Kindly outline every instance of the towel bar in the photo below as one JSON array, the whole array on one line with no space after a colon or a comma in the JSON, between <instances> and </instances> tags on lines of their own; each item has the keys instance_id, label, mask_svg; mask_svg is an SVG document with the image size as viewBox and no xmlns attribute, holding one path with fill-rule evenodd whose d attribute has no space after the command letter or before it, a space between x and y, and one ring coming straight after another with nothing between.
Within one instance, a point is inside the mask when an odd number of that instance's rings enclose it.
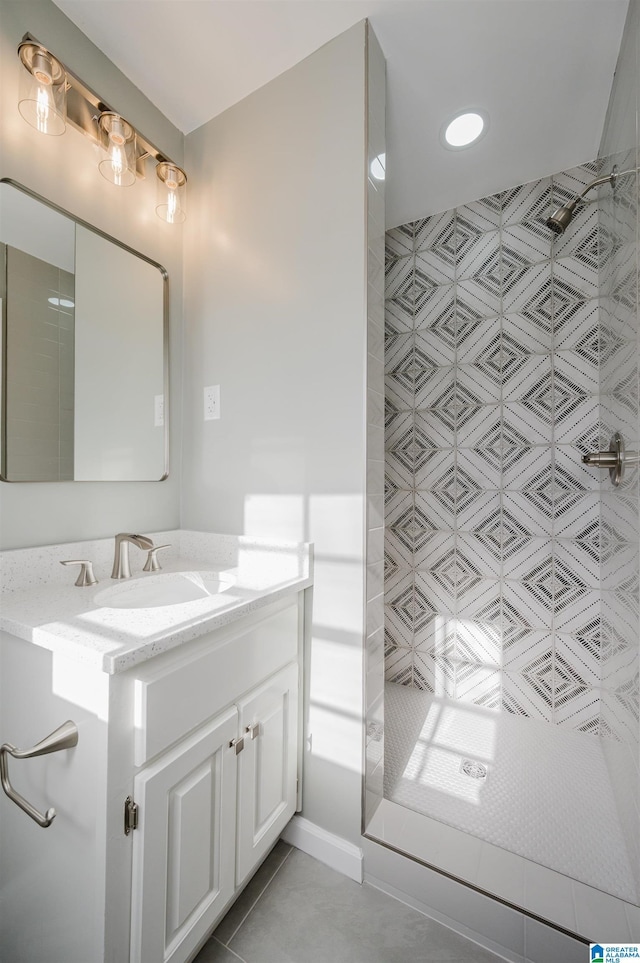
<instances>
[{"instance_id":1,"label":"towel bar","mask_svg":"<svg viewBox=\"0 0 640 963\"><path fill-rule=\"evenodd\" d=\"M72 720L68 720L29 750L20 750L7 742L0 747L0 781L5 794L44 829L50 826L56 814L55 808L49 808L44 816L11 786L9 778L7 754L19 759L25 759L55 752L74 747L78 742L78 730L76 725Z\"/></svg>"}]
</instances>

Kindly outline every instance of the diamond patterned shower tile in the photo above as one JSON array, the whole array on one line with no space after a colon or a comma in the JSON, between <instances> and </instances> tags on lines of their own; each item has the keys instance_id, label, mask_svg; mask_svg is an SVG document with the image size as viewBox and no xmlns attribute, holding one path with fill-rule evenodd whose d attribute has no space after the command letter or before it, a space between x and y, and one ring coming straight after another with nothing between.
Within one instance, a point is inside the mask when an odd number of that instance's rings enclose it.
<instances>
[{"instance_id":1,"label":"diamond patterned shower tile","mask_svg":"<svg viewBox=\"0 0 640 963\"><path fill-rule=\"evenodd\" d=\"M453 390L454 382L454 369L452 365L434 368L429 366L429 362L421 352L419 348L415 350L415 359L418 370L415 381L415 406L419 409L442 407L440 403L443 397Z\"/></svg>"},{"instance_id":2,"label":"diamond patterned shower tile","mask_svg":"<svg viewBox=\"0 0 640 963\"><path fill-rule=\"evenodd\" d=\"M565 297L576 301L598 298L598 274L597 261L587 259L583 257L574 256L570 257L554 258L552 272L554 298L559 290Z\"/></svg>"},{"instance_id":3,"label":"diamond patterned shower tile","mask_svg":"<svg viewBox=\"0 0 640 963\"><path fill-rule=\"evenodd\" d=\"M502 192L502 226L529 221L545 221L550 212L551 202L551 178L545 178Z\"/></svg>"},{"instance_id":4,"label":"diamond patterned shower tile","mask_svg":"<svg viewBox=\"0 0 640 963\"><path fill-rule=\"evenodd\" d=\"M499 403L501 394L501 387L500 380L493 371L481 366L472 364L458 364L456 368L456 384L461 390L472 393L483 405Z\"/></svg>"},{"instance_id":5,"label":"diamond patterned shower tile","mask_svg":"<svg viewBox=\"0 0 640 963\"><path fill-rule=\"evenodd\" d=\"M447 211L414 222L415 251L421 251L432 248L445 248L451 252L451 256L455 258L455 211Z\"/></svg>"},{"instance_id":6,"label":"diamond patterned shower tile","mask_svg":"<svg viewBox=\"0 0 640 963\"><path fill-rule=\"evenodd\" d=\"M625 544L619 541L613 544L613 533L605 530L604 539L607 550L602 566L602 589L607 590L616 590L622 585L627 585L631 592L637 581L640 567L639 547L637 542L629 542Z\"/></svg>"},{"instance_id":7,"label":"diamond patterned shower tile","mask_svg":"<svg viewBox=\"0 0 640 963\"><path fill-rule=\"evenodd\" d=\"M501 704L503 709L513 714L546 722L552 722L552 707L545 689L540 686L537 679L514 672L502 672L502 685Z\"/></svg>"},{"instance_id":8,"label":"diamond patterned shower tile","mask_svg":"<svg viewBox=\"0 0 640 963\"><path fill-rule=\"evenodd\" d=\"M446 566L446 558L455 554L455 536L452 532L432 531L427 539L416 548L414 556L414 568L426 571L442 569Z\"/></svg>"},{"instance_id":9,"label":"diamond patterned shower tile","mask_svg":"<svg viewBox=\"0 0 640 963\"><path fill-rule=\"evenodd\" d=\"M458 621L469 621L475 623L500 623L500 581L491 579L481 579L458 603L456 617Z\"/></svg>"},{"instance_id":10,"label":"diamond patterned shower tile","mask_svg":"<svg viewBox=\"0 0 640 963\"><path fill-rule=\"evenodd\" d=\"M532 447L518 447L510 445L505 446L502 477L502 487L511 491L525 490L529 488L534 479L538 477L542 465L551 465L551 445Z\"/></svg>"},{"instance_id":11,"label":"diamond patterned shower tile","mask_svg":"<svg viewBox=\"0 0 640 963\"><path fill-rule=\"evenodd\" d=\"M563 351L570 350L579 353L589 362L597 365L599 352L611 350L607 346L607 338L603 333L600 324L600 313L597 299L576 303L575 310L571 317L567 319L570 323L555 326L554 335L554 347L556 351Z\"/></svg>"},{"instance_id":12,"label":"diamond patterned shower tile","mask_svg":"<svg viewBox=\"0 0 640 963\"><path fill-rule=\"evenodd\" d=\"M556 539L553 546L555 562L566 570L573 572L575 577L573 581L583 587L599 588L600 582L600 569L598 532L596 532L595 537L571 540L567 539Z\"/></svg>"},{"instance_id":13,"label":"diamond patterned shower tile","mask_svg":"<svg viewBox=\"0 0 640 963\"><path fill-rule=\"evenodd\" d=\"M414 686L424 691L432 692L435 696L453 698L455 694L455 665L441 656L419 650L413 650Z\"/></svg>"},{"instance_id":14,"label":"diamond patterned shower tile","mask_svg":"<svg viewBox=\"0 0 640 963\"><path fill-rule=\"evenodd\" d=\"M420 302L415 311L414 322L416 330L429 329L437 329L442 340L446 341L453 346L455 342L455 305L454 284L449 284L430 288L423 293Z\"/></svg>"},{"instance_id":15,"label":"diamond patterned shower tile","mask_svg":"<svg viewBox=\"0 0 640 963\"><path fill-rule=\"evenodd\" d=\"M550 445L552 438L552 419L551 394L545 390L545 384L541 384L538 391L530 391L526 401L508 401L503 404L503 416L510 426L528 441L529 446Z\"/></svg>"},{"instance_id":16,"label":"diamond patterned shower tile","mask_svg":"<svg viewBox=\"0 0 640 963\"><path fill-rule=\"evenodd\" d=\"M502 316L502 330L503 336L520 354L549 354L552 346L552 335L550 322L543 328L523 314L513 313Z\"/></svg>"},{"instance_id":17,"label":"diamond patterned shower tile","mask_svg":"<svg viewBox=\"0 0 640 963\"><path fill-rule=\"evenodd\" d=\"M465 405L458 407L456 421L456 441L457 447L474 448L482 446L482 440L488 437L495 438L496 431L500 431L501 421L501 409L499 404L483 405L479 404ZM469 387L465 385L459 385L457 390L471 393Z\"/></svg>"},{"instance_id":18,"label":"diamond patterned shower tile","mask_svg":"<svg viewBox=\"0 0 640 963\"><path fill-rule=\"evenodd\" d=\"M455 334L448 326L435 325L427 328L423 328L416 332L415 339L416 350L429 359L431 364L440 367L453 365L455 358ZM453 323L453 313L450 319Z\"/></svg>"},{"instance_id":19,"label":"diamond patterned shower tile","mask_svg":"<svg viewBox=\"0 0 640 963\"><path fill-rule=\"evenodd\" d=\"M409 574L409 570L402 561L390 547L387 541L385 545L383 560L384 588L384 593L393 593L402 579Z\"/></svg>"},{"instance_id":20,"label":"diamond patterned shower tile","mask_svg":"<svg viewBox=\"0 0 640 963\"><path fill-rule=\"evenodd\" d=\"M553 519L552 508L545 508L544 488L539 496L535 489L529 489L527 493L516 491L505 491L502 499L503 511L508 518L517 520L519 526L527 532L530 537L551 536Z\"/></svg>"},{"instance_id":21,"label":"diamond patterned shower tile","mask_svg":"<svg viewBox=\"0 0 640 963\"><path fill-rule=\"evenodd\" d=\"M599 686L601 682L600 647L588 644L580 637L558 633L555 636L555 654L561 656L563 662L574 667L578 676L590 687Z\"/></svg>"},{"instance_id":22,"label":"diamond patterned shower tile","mask_svg":"<svg viewBox=\"0 0 640 963\"><path fill-rule=\"evenodd\" d=\"M402 685L411 686L413 683L413 654L411 648L398 646L391 650L385 658L385 677L386 681Z\"/></svg>"},{"instance_id":23,"label":"diamond patterned shower tile","mask_svg":"<svg viewBox=\"0 0 640 963\"><path fill-rule=\"evenodd\" d=\"M469 238L457 256L456 276L458 280L489 274L495 279L497 274L497 281L498 287L500 282L500 233L497 229L485 233L481 233Z\"/></svg>"},{"instance_id":24,"label":"diamond patterned shower tile","mask_svg":"<svg viewBox=\"0 0 640 963\"><path fill-rule=\"evenodd\" d=\"M564 384L570 384L579 385L584 395L597 394L599 387L598 358L597 350L590 350L595 346L589 345L589 350L575 351L556 351L554 355L554 376L561 376Z\"/></svg>"},{"instance_id":25,"label":"diamond patterned shower tile","mask_svg":"<svg viewBox=\"0 0 640 963\"><path fill-rule=\"evenodd\" d=\"M430 410L416 410L414 418L416 445L423 448L452 449L455 441L455 409L437 408Z\"/></svg>"},{"instance_id":26,"label":"diamond patterned shower tile","mask_svg":"<svg viewBox=\"0 0 640 963\"><path fill-rule=\"evenodd\" d=\"M553 259L559 259L569 257L575 257L593 271L598 272L599 241L598 220L598 210L595 204L591 207L586 208L582 206L578 209L572 225L572 229L563 235L555 235L553 241Z\"/></svg>"},{"instance_id":27,"label":"diamond patterned shower tile","mask_svg":"<svg viewBox=\"0 0 640 963\"><path fill-rule=\"evenodd\" d=\"M554 380L554 399L556 403L556 411L555 442L560 445L574 445L582 451L594 450L594 440L599 437L598 400L597 396L591 396L581 399L574 395L565 394L558 375Z\"/></svg>"},{"instance_id":28,"label":"diamond patterned shower tile","mask_svg":"<svg viewBox=\"0 0 640 963\"><path fill-rule=\"evenodd\" d=\"M509 354L508 346L505 353L510 362L506 365L502 398L505 403L520 402L527 406L539 417L547 421L552 408L551 379L551 356L535 354L514 356Z\"/></svg>"},{"instance_id":29,"label":"diamond patterned shower tile","mask_svg":"<svg viewBox=\"0 0 640 963\"><path fill-rule=\"evenodd\" d=\"M594 493L599 491L602 478L601 470L585 465L582 461L582 456L584 449L575 445L556 444L554 453L555 457L556 509L561 507L567 494L575 495L581 497L590 492Z\"/></svg>"},{"instance_id":30,"label":"diamond patterned shower tile","mask_svg":"<svg viewBox=\"0 0 640 963\"><path fill-rule=\"evenodd\" d=\"M413 440L413 415L411 411L398 409L394 404L391 399L385 397L385 448L391 449L396 447L400 444L404 444L409 440Z\"/></svg>"},{"instance_id":31,"label":"diamond patterned shower tile","mask_svg":"<svg viewBox=\"0 0 640 963\"><path fill-rule=\"evenodd\" d=\"M589 686L576 686L565 689L560 697L554 700L553 721L555 725L573 728L583 733L598 736L600 732L600 690Z\"/></svg>"},{"instance_id":32,"label":"diamond patterned shower tile","mask_svg":"<svg viewBox=\"0 0 640 963\"><path fill-rule=\"evenodd\" d=\"M494 379L499 381L502 366L501 353L501 336L499 318L481 319L473 323L460 323L457 333L457 364L476 364L484 367L488 374L492 375Z\"/></svg>"},{"instance_id":33,"label":"diamond patterned shower tile","mask_svg":"<svg viewBox=\"0 0 640 963\"><path fill-rule=\"evenodd\" d=\"M424 459L414 475L414 489L421 491L429 491L446 486L449 474L453 473L455 466L455 453L454 448L447 449L429 450L428 457Z\"/></svg>"},{"instance_id":34,"label":"diamond patterned shower tile","mask_svg":"<svg viewBox=\"0 0 640 963\"><path fill-rule=\"evenodd\" d=\"M465 663L459 663L456 667L455 698L460 701L482 706L488 709L500 710L500 672L496 669Z\"/></svg>"},{"instance_id":35,"label":"diamond patterned shower tile","mask_svg":"<svg viewBox=\"0 0 640 963\"><path fill-rule=\"evenodd\" d=\"M453 531L455 527L455 498L450 497L448 490L439 489L432 491L415 491L416 506L435 530L446 531Z\"/></svg>"},{"instance_id":36,"label":"diamond patterned shower tile","mask_svg":"<svg viewBox=\"0 0 640 963\"><path fill-rule=\"evenodd\" d=\"M455 643L457 659L468 664L479 664L489 666L499 666L501 662L501 631L498 623L485 623L459 619L456 624Z\"/></svg>"},{"instance_id":37,"label":"diamond patterned shower tile","mask_svg":"<svg viewBox=\"0 0 640 963\"><path fill-rule=\"evenodd\" d=\"M442 658L450 661L455 658L456 619L442 615L436 615L429 619L423 621L418 632L414 636L414 648L419 650L424 654L429 653L433 656Z\"/></svg>"},{"instance_id":38,"label":"diamond patterned shower tile","mask_svg":"<svg viewBox=\"0 0 640 963\"><path fill-rule=\"evenodd\" d=\"M503 281L503 295L502 306L504 314L522 313L532 321L536 321L538 314L542 313L546 317L550 318L551 306L549 302L551 294L551 269L548 261L527 268L513 269L505 273Z\"/></svg>"},{"instance_id":39,"label":"diamond patterned shower tile","mask_svg":"<svg viewBox=\"0 0 640 963\"><path fill-rule=\"evenodd\" d=\"M415 275L416 287L418 291L424 288L442 285L451 285L454 279L455 263L450 253L446 247L437 247L431 249L423 250L415 255ZM415 301L420 302L419 294Z\"/></svg>"},{"instance_id":40,"label":"diamond patterned shower tile","mask_svg":"<svg viewBox=\"0 0 640 963\"><path fill-rule=\"evenodd\" d=\"M486 318L497 316L501 309L501 295L500 270L493 273L480 275L459 281L457 285L457 299L456 312L461 316L474 314L479 317Z\"/></svg>"},{"instance_id":41,"label":"diamond patterned shower tile","mask_svg":"<svg viewBox=\"0 0 640 963\"><path fill-rule=\"evenodd\" d=\"M403 257L399 257L387 262L385 275L385 297L405 304L412 310L414 301L413 286L414 256L410 255Z\"/></svg>"},{"instance_id":42,"label":"diamond patterned shower tile","mask_svg":"<svg viewBox=\"0 0 640 963\"><path fill-rule=\"evenodd\" d=\"M539 581L545 577L552 564L552 554L551 545L548 538L536 538L529 537L525 538L509 540L505 539L505 545L503 553L505 577L520 581Z\"/></svg>"},{"instance_id":43,"label":"diamond patterned shower tile","mask_svg":"<svg viewBox=\"0 0 640 963\"><path fill-rule=\"evenodd\" d=\"M407 223L386 232L385 237L385 248L388 257L395 258L408 255L413 252L414 244L414 232L413 223Z\"/></svg>"},{"instance_id":44,"label":"diamond patterned shower tile","mask_svg":"<svg viewBox=\"0 0 640 963\"><path fill-rule=\"evenodd\" d=\"M484 448L471 449L467 448L459 448L456 455L458 469L475 479L478 488L496 490L500 488L501 480L501 449L489 452Z\"/></svg>"},{"instance_id":45,"label":"diamond patterned shower tile","mask_svg":"<svg viewBox=\"0 0 640 963\"><path fill-rule=\"evenodd\" d=\"M403 303L388 299L389 300L385 300L384 311L385 333L385 344L388 344L395 336L411 333L414 325L413 312L413 308L408 308Z\"/></svg>"},{"instance_id":46,"label":"diamond patterned shower tile","mask_svg":"<svg viewBox=\"0 0 640 963\"><path fill-rule=\"evenodd\" d=\"M549 230L544 231L540 221L530 221L506 226L502 230L502 251L503 267L510 271L518 266L524 267L539 263L549 258L550 254Z\"/></svg>"},{"instance_id":47,"label":"diamond patterned shower tile","mask_svg":"<svg viewBox=\"0 0 640 963\"><path fill-rule=\"evenodd\" d=\"M634 745L636 740L636 726L633 714L628 712L618 701L613 693L602 689L600 707L601 715L600 730L602 735L628 745Z\"/></svg>"},{"instance_id":48,"label":"diamond patterned shower tile","mask_svg":"<svg viewBox=\"0 0 640 963\"><path fill-rule=\"evenodd\" d=\"M528 582L524 583L504 579L502 583L502 595L503 615L510 622L531 628L544 629L549 625L551 611L548 588L544 583Z\"/></svg>"},{"instance_id":49,"label":"diamond patterned shower tile","mask_svg":"<svg viewBox=\"0 0 640 963\"><path fill-rule=\"evenodd\" d=\"M459 490L456 506L455 527L458 532L479 533L491 534L500 523L501 514L500 493L496 491L487 491L479 489L470 491L469 497L463 497Z\"/></svg>"},{"instance_id":50,"label":"diamond patterned shower tile","mask_svg":"<svg viewBox=\"0 0 640 963\"><path fill-rule=\"evenodd\" d=\"M574 634L586 623L600 616L601 608L601 595L599 590L590 588L573 591L570 603L556 611L555 625L556 631L565 634Z\"/></svg>"},{"instance_id":51,"label":"diamond patterned shower tile","mask_svg":"<svg viewBox=\"0 0 640 963\"><path fill-rule=\"evenodd\" d=\"M416 571L415 577L416 592L420 592L428 611L437 615L452 618L455 613L455 586L449 571L442 569L432 572Z\"/></svg>"},{"instance_id":52,"label":"diamond patterned shower tile","mask_svg":"<svg viewBox=\"0 0 640 963\"><path fill-rule=\"evenodd\" d=\"M457 226L458 232L461 236L474 230L481 232L486 232L499 227L501 218L501 194L497 193L456 208Z\"/></svg>"},{"instance_id":53,"label":"diamond patterned shower tile","mask_svg":"<svg viewBox=\"0 0 640 963\"><path fill-rule=\"evenodd\" d=\"M523 625L517 624L511 621L505 621L502 634L502 651L503 666L511 672L520 673L526 669L530 671L533 663L541 665L545 663L549 653L553 651L553 637L548 629L535 630Z\"/></svg>"}]
</instances>

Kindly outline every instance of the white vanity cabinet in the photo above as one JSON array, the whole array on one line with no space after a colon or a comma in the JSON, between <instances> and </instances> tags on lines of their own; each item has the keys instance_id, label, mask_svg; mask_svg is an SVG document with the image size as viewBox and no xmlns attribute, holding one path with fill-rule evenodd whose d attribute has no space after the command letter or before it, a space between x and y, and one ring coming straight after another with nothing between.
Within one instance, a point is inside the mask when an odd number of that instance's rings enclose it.
<instances>
[{"instance_id":1,"label":"white vanity cabinet","mask_svg":"<svg viewBox=\"0 0 640 963\"><path fill-rule=\"evenodd\" d=\"M1 705L2 739L20 745L33 730L34 715L42 728L78 715L79 744L63 758L52 756L27 770L27 761L11 767L15 784L41 806L55 805L59 813L49 829L41 829L2 794L0 798L0 959L20 963L179 963L189 962L280 835L298 806L298 779L301 754L300 683L304 592L293 592L224 626L112 675L83 667L76 682L67 678L74 664L13 637L4 635L0 652L4 691L22 693ZM25 941L24 928L29 925L20 871L21 858L34 863L48 847L52 853L29 878L29 906L39 906L38 928ZM137 826L125 834L125 800L130 796L137 808ZM37 705L29 706L30 691L38 694ZM87 685L93 685L100 698L95 703Z\"/></svg>"}]
</instances>

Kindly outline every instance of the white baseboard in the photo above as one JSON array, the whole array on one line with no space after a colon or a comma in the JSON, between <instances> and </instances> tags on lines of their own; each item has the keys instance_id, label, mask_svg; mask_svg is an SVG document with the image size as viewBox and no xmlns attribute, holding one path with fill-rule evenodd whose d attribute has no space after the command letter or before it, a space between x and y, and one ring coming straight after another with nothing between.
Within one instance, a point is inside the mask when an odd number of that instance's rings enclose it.
<instances>
[{"instance_id":1,"label":"white baseboard","mask_svg":"<svg viewBox=\"0 0 640 963\"><path fill-rule=\"evenodd\" d=\"M281 838L286 842L348 877L359 883L363 882L363 853L361 849L343 838L331 833L306 819L295 815L284 830Z\"/></svg>"}]
</instances>

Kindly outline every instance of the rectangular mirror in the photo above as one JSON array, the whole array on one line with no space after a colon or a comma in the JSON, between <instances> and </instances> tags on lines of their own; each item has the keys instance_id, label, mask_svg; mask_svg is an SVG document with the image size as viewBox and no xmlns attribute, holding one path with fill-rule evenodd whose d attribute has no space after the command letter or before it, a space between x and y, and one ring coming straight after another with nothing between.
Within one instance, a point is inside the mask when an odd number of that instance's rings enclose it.
<instances>
[{"instance_id":1,"label":"rectangular mirror","mask_svg":"<svg viewBox=\"0 0 640 963\"><path fill-rule=\"evenodd\" d=\"M2 369L0 479L4 481L152 481L168 477L168 279L164 267L65 212L10 179L0 181L0 302L2 310Z\"/></svg>"}]
</instances>

